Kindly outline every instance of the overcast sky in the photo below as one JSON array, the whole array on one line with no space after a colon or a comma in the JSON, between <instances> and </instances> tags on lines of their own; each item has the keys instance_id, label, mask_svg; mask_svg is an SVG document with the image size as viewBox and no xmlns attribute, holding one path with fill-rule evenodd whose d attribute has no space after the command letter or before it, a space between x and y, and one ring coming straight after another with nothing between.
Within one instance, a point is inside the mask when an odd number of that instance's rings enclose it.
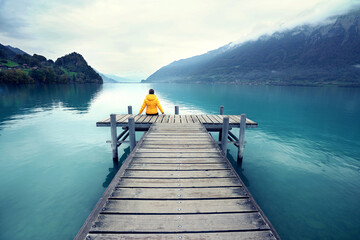
<instances>
[{"instance_id":1,"label":"overcast sky","mask_svg":"<svg viewBox=\"0 0 360 240\"><path fill-rule=\"evenodd\" d=\"M332 15L344 13L359 6L360 0L177 0L61 0L56 1L44 0L0 0L0 43L20 48L30 54L37 53L54 60L64 55L75 51L83 55L89 65L103 73L115 74L119 76L142 79L147 77L163 66L177 60L201 54L232 42L240 42L255 38L264 34L306 23L319 22Z\"/></svg>"}]
</instances>

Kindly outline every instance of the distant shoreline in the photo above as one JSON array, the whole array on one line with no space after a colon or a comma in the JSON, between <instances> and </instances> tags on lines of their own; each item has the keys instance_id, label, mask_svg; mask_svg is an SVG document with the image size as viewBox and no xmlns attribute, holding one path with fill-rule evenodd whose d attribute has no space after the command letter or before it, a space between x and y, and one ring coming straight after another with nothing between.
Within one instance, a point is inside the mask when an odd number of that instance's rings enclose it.
<instances>
[{"instance_id":1,"label":"distant shoreline","mask_svg":"<svg viewBox=\"0 0 360 240\"><path fill-rule=\"evenodd\" d=\"M246 83L226 82L202 82L198 81L194 82L148 82L143 81L139 83L158 84L195 84L226 85L232 85L253 86L286 86L307 87L335 87L356 88L360 88L360 84L345 84L341 83L337 84L333 84L329 83L329 84L324 83L312 84L292 83L293 84L283 83Z\"/></svg>"}]
</instances>

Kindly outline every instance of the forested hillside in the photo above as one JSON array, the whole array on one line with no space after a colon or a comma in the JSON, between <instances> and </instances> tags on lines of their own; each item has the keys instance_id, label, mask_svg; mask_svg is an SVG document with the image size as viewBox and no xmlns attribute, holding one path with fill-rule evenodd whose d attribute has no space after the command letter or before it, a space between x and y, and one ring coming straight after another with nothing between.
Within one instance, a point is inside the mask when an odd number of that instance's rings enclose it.
<instances>
[{"instance_id":1,"label":"forested hillside","mask_svg":"<svg viewBox=\"0 0 360 240\"><path fill-rule=\"evenodd\" d=\"M43 56L35 54L31 56L20 49L9 46L0 45L0 83L11 84L31 84L35 83L39 84L58 83L64 84L71 83L103 83L101 76L92 69L81 55L75 52L60 58L56 60L56 62L47 59Z\"/></svg>"}]
</instances>

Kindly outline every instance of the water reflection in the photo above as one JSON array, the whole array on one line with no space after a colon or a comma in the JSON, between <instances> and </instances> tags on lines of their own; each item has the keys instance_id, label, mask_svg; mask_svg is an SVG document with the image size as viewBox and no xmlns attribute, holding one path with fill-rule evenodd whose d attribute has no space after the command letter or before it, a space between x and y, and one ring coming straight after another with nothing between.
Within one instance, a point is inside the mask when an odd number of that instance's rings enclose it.
<instances>
[{"instance_id":1,"label":"water reflection","mask_svg":"<svg viewBox=\"0 0 360 240\"><path fill-rule=\"evenodd\" d=\"M102 185L106 189L111 182L113 178L116 174L120 167L118 166L121 166L128 156L130 152L130 146L124 149L123 148L123 153L118 162L117 161L113 161L113 168L110 168L108 169L109 171L108 175L107 175L105 180Z\"/></svg>"},{"instance_id":2,"label":"water reflection","mask_svg":"<svg viewBox=\"0 0 360 240\"><path fill-rule=\"evenodd\" d=\"M96 84L83 84L79 85L72 84L68 85L28 85L24 86L0 85L0 123L11 118L13 115L26 114L35 111L44 111L52 109L55 106L61 106L77 112L78 113L85 113L89 110L90 103L94 98L102 89L102 85Z\"/></svg>"},{"instance_id":3,"label":"water reflection","mask_svg":"<svg viewBox=\"0 0 360 240\"><path fill-rule=\"evenodd\" d=\"M230 154L230 150L227 150L227 157L229 161L230 161L233 167L238 174L241 179L245 185L246 187L250 187L250 182L248 178L244 175L244 170L241 163L237 163L237 160L232 156L234 155ZM245 158L244 160L246 160Z\"/></svg>"}]
</instances>

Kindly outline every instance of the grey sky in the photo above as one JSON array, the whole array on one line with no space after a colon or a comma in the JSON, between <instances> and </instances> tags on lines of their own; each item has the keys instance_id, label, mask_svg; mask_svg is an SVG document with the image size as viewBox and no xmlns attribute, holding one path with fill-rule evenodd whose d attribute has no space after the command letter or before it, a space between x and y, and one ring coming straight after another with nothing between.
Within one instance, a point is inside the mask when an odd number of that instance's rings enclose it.
<instances>
[{"instance_id":1,"label":"grey sky","mask_svg":"<svg viewBox=\"0 0 360 240\"><path fill-rule=\"evenodd\" d=\"M270 34L277 30L281 30L305 23L319 22L332 15L343 13L359 6L360 0L217 0L183 0L179 1L169 0L63 0L59 1L39 0L0 0L0 43L17 47L31 54L36 53L55 60L59 57L75 51L83 55L91 66L104 73L112 73L124 77L145 78L161 67L177 60L201 54L232 42L240 42L256 38L263 34Z\"/></svg>"}]
</instances>

